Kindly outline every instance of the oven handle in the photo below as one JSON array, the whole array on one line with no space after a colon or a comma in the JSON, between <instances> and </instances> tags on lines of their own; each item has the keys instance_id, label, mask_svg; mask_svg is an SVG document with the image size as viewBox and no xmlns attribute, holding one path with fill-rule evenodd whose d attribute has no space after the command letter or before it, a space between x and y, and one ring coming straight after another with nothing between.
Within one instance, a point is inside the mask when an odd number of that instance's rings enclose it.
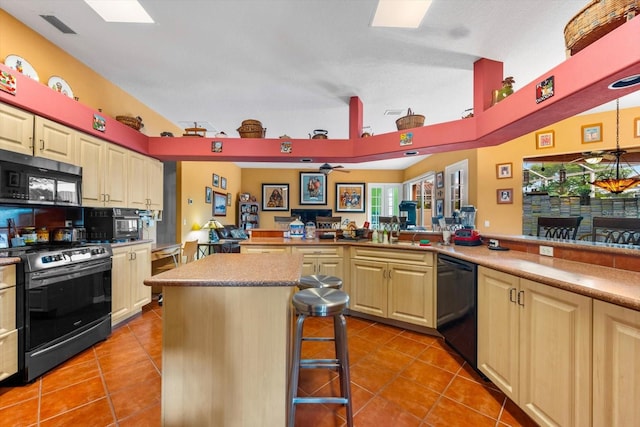
<instances>
[{"instance_id":1,"label":"oven handle","mask_svg":"<svg viewBox=\"0 0 640 427\"><path fill-rule=\"evenodd\" d=\"M76 278L90 274L102 272L111 270L112 265L110 259L108 260L102 260L94 262L86 262L54 269L47 271L38 272L27 274L27 288L32 288L44 286L63 281Z\"/></svg>"}]
</instances>

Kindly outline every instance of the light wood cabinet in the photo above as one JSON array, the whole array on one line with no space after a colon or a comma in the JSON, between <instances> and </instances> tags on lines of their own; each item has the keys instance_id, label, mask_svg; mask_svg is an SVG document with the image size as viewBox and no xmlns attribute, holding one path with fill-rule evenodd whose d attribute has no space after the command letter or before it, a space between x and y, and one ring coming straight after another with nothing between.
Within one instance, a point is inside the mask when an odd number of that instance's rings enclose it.
<instances>
[{"instance_id":1,"label":"light wood cabinet","mask_svg":"<svg viewBox=\"0 0 640 427\"><path fill-rule=\"evenodd\" d=\"M640 312L600 301L595 300L593 310L593 427L620 427L636 425L640 416L640 353Z\"/></svg>"},{"instance_id":2,"label":"light wood cabinet","mask_svg":"<svg viewBox=\"0 0 640 427\"><path fill-rule=\"evenodd\" d=\"M77 164L77 147L79 132L53 121L37 116L36 115L34 123L34 148L33 155L71 164Z\"/></svg>"},{"instance_id":3,"label":"light wood cabinet","mask_svg":"<svg viewBox=\"0 0 640 427\"><path fill-rule=\"evenodd\" d=\"M33 155L33 149L34 115L6 104L0 103L0 149L11 151L27 155Z\"/></svg>"},{"instance_id":4,"label":"light wood cabinet","mask_svg":"<svg viewBox=\"0 0 640 427\"><path fill-rule=\"evenodd\" d=\"M249 254L250 253L290 253L290 246L282 245L241 245L241 253Z\"/></svg>"},{"instance_id":5,"label":"light wood cabinet","mask_svg":"<svg viewBox=\"0 0 640 427\"><path fill-rule=\"evenodd\" d=\"M435 327L434 273L433 264L433 254L429 252L362 248L351 248L352 252L350 264L350 310L381 317L429 327Z\"/></svg>"},{"instance_id":6,"label":"light wood cabinet","mask_svg":"<svg viewBox=\"0 0 640 427\"><path fill-rule=\"evenodd\" d=\"M493 382L540 425L584 426L591 424L591 343L592 299L587 297L480 266L478 270L478 368Z\"/></svg>"},{"instance_id":7,"label":"light wood cabinet","mask_svg":"<svg viewBox=\"0 0 640 427\"><path fill-rule=\"evenodd\" d=\"M112 325L115 325L140 312L142 307L151 301L151 287L145 286L143 280L151 275L151 243L113 248L112 269Z\"/></svg>"},{"instance_id":8,"label":"light wood cabinet","mask_svg":"<svg viewBox=\"0 0 640 427\"><path fill-rule=\"evenodd\" d=\"M344 284L344 251L342 246L325 246L320 245L316 246L292 246L292 253L300 253L304 255L303 264L302 275L319 275L317 274L332 276L342 279Z\"/></svg>"},{"instance_id":9,"label":"light wood cabinet","mask_svg":"<svg viewBox=\"0 0 640 427\"><path fill-rule=\"evenodd\" d=\"M150 209L155 210L161 210L163 206L163 164L156 160L134 152L130 152L128 160L128 207L138 209L146 210Z\"/></svg>"},{"instance_id":10,"label":"light wood cabinet","mask_svg":"<svg viewBox=\"0 0 640 427\"><path fill-rule=\"evenodd\" d=\"M83 189L82 198L84 207L127 207L127 190L128 156L129 150L86 134L79 134L78 164L83 167Z\"/></svg>"},{"instance_id":11,"label":"light wood cabinet","mask_svg":"<svg viewBox=\"0 0 640 427\"><path fill-rule=\"evenodd\" d=\"M18 372L18 337L16 325L16 270L15 265L9 265L0 267L0 381L13 375Z\"/></svg>"}]
</instances>

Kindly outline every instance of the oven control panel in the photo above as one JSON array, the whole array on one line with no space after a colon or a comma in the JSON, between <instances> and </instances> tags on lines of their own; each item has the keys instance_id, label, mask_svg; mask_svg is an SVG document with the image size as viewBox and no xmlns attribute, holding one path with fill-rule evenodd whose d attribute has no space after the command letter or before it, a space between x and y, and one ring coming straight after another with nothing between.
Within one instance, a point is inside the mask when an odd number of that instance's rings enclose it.
<instances>
[{"instance_id":1,"label":"oven control panel","mask_svg":"<svg viewBox=\"0 0 640 427\"><path fill-rule=\"evenodd\" d=\"M28 271L38 271L93 260L109 258L113 255L109 245L87 245L70 248L60 249L53 249L38 251L26 254L26 266Z\"/></svg>"}]
</instances>

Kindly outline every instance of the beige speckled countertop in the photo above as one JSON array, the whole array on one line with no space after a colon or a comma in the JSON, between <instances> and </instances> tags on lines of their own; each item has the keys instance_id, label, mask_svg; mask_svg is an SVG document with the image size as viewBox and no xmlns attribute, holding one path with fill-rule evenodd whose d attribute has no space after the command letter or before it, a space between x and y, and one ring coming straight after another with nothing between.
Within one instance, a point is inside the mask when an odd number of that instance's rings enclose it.
<instances>
[{"instance_id":1,"label":"beige speckled countertop","mask_svg":"<svg viewBox=\"0 0 640 427\"><path fill-rule=\"evenodd\" d=\"M483 245L474 247L453 245L445 246L438 243L430 246L413 245L409 242L402 242L398 244L380 244L367 241L348 241L289 239L265 237L267 238L254 238L241 242L241 245L338 245L373 247L384 249L427 251L443 253L490 268L549 285L640 311L640 273L626 270L538 255L515 250L507 251L493 251ZM637 255L640 264L640 252L636 249L619 249Z\"/></svg>"},{"instance_id":2,"label":"beige speckled countertop","mask_svg":"<svg viewBox=\"0 0 640 427\"><path fill-rule=\"evenodd\" d=\"M148 286L210 286L243 287L294 286L298 285L302 270L303 255L298 254L214 254L151 277L144 280L144 284Z\"/></svg>"},{"instance_id":3,"label":"beige speckled countertop","mask_svg":"<svg viewBox=\"0 0 640 427\"><path fill-rule=\"evenodd\" d=\"M21 260L19 257L7 256L1 256L0 254L0 266L2 266L14 264L21 262Z\"/></svg>"}]
</instances>

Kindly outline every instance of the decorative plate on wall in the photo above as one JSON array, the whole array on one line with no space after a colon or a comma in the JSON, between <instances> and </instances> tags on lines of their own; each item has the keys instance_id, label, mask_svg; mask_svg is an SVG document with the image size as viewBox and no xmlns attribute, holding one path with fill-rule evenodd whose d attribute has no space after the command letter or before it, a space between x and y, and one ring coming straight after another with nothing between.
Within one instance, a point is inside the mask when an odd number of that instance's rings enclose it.
<instances>
[{"instance_id":1,"label":"decorative plate on wall","mask_svg":"<svg viewBox=\"0 0 640 427\"><path fill-rule=\"evenodd\" d=\"M48 82L48 85L50 88L71 98L75 98L74 97L72 90L69 85L65 80L60 77L56 76L51 76Z\"/></svg>"},{"instance_id":2,"label":"decorative plate on wall","mask_svg":"<svg viewBox=\"0 0 640 427\"><path fill-rule=\"evenodd\" d=\"M5 59L4 63L9 67L39 82L39 77L37 73L30 63L23 58L17 55L8 55Z\"/></svg>"}]
</instances>

